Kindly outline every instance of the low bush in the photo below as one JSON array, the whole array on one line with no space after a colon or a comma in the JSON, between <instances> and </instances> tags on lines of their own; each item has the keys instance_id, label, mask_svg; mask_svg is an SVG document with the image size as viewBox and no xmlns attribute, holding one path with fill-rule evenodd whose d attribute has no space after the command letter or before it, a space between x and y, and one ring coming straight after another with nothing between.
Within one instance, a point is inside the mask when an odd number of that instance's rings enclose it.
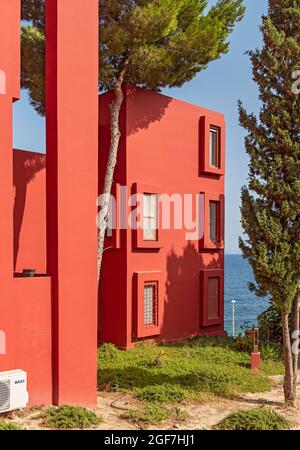
<instances>
[{"instance_id":1,"label":"low bush","mask_svg":"<svg viewBox=\"0 0 300 450\"><path fill-rule=\"evenodd\" d=\"M186 397L186 393L179 385L171 384L155 384L157 385L147 386L141 389L142 390L138 393L138 397L143 400L151 402L170 403L179 403L183 401Z\"/></svg>"},{"instance_id":2,"label":"low bush","mask_svg":"<svg viewBox=\"0 0 300 450\"><path fill-rule=\"evenodd\" d=\"M101 420L94 412L82 407L64 406L58 407L51 407L42 412L40 417L42 420L42 424L48 428L57 429L86 429L99 424Z\"/></svg>"},{"instance_id":3,"label":"low bush","mask_svg":"<svg viewBox=\"0 0 300 450\"><path fill-rule=\"evenodd\" d=\"M3 419L0 419L0 430L3 431L9 431L18 430L22 430L22 428L17 424L12 421Z\"/></svg>"},{"instance_id":4,"label":"low bush","mask_svg":"<svg viewBox=\"0 0 300 450\"><path fill-rule=\"evenodd\" d=\"M247 410L243 410L236 412L232 414L227 417L214 427L214 429L221 430L286 430L290 428L289 422L282 416L276 412L270 409L260 407L262 408L254 408Z\"/></svg>"},{"instance_id":5,"label":"low bush","mask_svg":"<svg viewBox=\"0 0 300 450\"><path fill-rule=\"evenodd\" d=\"M131 410L124 412L121 416L123 419L132 420L148 424L158 424L170 418L171 414L168 409L159 405L155 404L153 405L148 405L141 409L135 410Z\"/></svg>"}]
</instances>

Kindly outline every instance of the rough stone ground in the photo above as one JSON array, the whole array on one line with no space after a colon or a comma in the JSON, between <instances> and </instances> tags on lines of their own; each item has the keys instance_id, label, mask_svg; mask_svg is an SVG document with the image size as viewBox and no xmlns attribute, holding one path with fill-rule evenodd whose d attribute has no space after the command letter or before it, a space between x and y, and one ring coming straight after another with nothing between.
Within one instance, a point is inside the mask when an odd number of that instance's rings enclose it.
<instances>
[{"instance_id":1,"label":"rough stone ground","mask_svg":"<svg viewBox=\"0 0 300 450\"><path fill-rule=\"evenodd\" d=\"M293 429L300 430L300 383L298 389L298 393L299 403L297 409L286 409L283 404L282 381L282 377L271 377L274 383L271 391L266 393L246 394L233 399L221 399L217 398L204 403L195 401L182 404L179 407L188 414L189 418L184 422L179 422L175 420L171 420L155 426L135 423L119 418L123 411L129 409L137 409L143 405L130 395L117 393L99 392L98 399L97 413L104 421L96 428L103 430L135 430L139 429L166 430L180 430L209 429L220 421L232 412L242 409L265 405L275 410L283 415L293 423ZM12 418L23 427L32 430L41 429L40 421L36 418L41 411L37 409L33 409L13 414Z\"/></svg>"}]
</instances>

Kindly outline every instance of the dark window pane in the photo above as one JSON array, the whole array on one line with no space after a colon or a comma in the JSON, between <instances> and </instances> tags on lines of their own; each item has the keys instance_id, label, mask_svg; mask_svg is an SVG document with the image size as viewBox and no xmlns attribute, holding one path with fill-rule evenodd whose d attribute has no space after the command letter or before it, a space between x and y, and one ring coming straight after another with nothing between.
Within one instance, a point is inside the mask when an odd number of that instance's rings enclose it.
<instances>
[{"instance_id":1,"label":"dark window pane","mask_svg":"<svg viewBox=\"0 0 300 450\"><path fill-rule=\"evenodd\" d=\"M219 128L213 127L211 127L210 130L210 166L218 168L219 166Z\"/></svg>"},{"instance_id":2,"label":"dark window pane","mask_svg":"<svg viewBox=\"0 0 300 450\"><path fill-rule=\"evenodd\" d=\"M210 242L214 242L218 241L218 223L219 219L218 208L218 202L211 201L210 204L210 220L209 218L210 224Z\"/></svg>"}]
</instances>

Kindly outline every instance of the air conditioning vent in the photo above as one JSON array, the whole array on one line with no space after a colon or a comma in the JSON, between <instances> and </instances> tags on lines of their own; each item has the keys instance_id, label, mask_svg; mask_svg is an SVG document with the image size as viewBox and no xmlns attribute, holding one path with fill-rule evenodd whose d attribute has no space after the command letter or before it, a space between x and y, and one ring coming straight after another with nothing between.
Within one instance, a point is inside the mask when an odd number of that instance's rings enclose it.
<instances>
[{"instance_id":1,"label":"air conditioning vent","mask_svg":"<svg viewBox=\"0 0 300 450\"><path fill-rule=\"evenodd\" d=\"M28 402L27 383L27 375L25 371L19 370L11 370L13 371L0 372L0 413L2 413L26 407Z\"/></svg>"},{"instance_id":2,"label":"air conditioning vent","mask_svg":"<svg viewBox=\"0 0 300 450\"><path fill-rule=\"evenodd\" d=\"M10 380L6 380L4 381L0 381L0 412L9 410L10 408Z\"/></svg>"}]
</instances>

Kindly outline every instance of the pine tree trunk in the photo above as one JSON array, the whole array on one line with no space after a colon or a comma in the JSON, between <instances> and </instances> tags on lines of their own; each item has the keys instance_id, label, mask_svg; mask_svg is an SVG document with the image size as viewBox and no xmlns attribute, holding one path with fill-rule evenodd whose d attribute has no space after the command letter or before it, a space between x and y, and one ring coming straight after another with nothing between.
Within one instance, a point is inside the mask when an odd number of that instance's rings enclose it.
<instances>
[{"instance_id":1,"label":"pine tree trunk","mask_svg":"<svg viewBox=\"0 0 300 450\"><path fill-rule=\"evenodd\" d=\"M293 305L291 315L291 326L292 334L295 333L294 339L296 340L296 345L293 352L293 362L294 382L294 396L296 400L297 392L297 380L298 376L299 354L299 335L300 319L299 315L300 295L300 288L299 286L297 293L293 302Z\"/></svg>"},{"instance_id":2,"label":"pine tree trunk","mask_svg":"<svg viewBox=\"0 0 300 450\"><path fill-rule=\"evenodd\" d=\"M111 132L110 149L106 169L105 178L102 196L102 205L100 215L98 238L98 282L99 284L104 248L104 242L109 216L109 203L115 169L117 162L118 152L121 134L119 124L119 117L124 98L123 89L123 84L128 68L129 61L126 59L122 70L116 82L114 90L115 98L111 105Z\"/></svg>"},{"instance_id":3,"label":"pine tree trunk","mask_svg":"<svg viewBox=\"0 0 300 450\"><path fill-rule=\"evenodd\" d=\"M283 343L284 363L285 367L284 386L284 390L285 404L288 406L295 406L296 397L295 394L296 393L294 385L294 380L293 359L291 342L290 338L289 321L289 315L287 311L283 309L282 314L282 331Z\"/></svg>"}]
</instances>

